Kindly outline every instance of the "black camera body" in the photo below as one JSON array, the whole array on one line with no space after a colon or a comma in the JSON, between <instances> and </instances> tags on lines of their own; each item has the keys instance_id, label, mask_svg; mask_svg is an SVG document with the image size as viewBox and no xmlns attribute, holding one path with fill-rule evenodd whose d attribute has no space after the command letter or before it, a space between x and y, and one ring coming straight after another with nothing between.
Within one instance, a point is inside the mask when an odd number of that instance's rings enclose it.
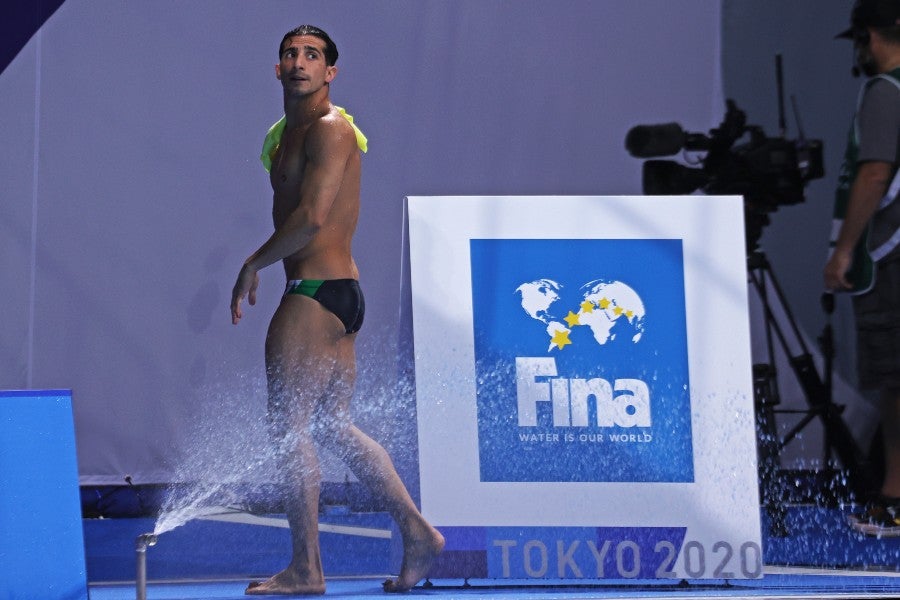
<instances>
[{"instance_id":1,"label":"black camera body","mask_svg":"<svg viewBox=\"0 0 900 600\"><path fill-rule=\"evenodd\" d=\"M699 167L692 168L671 160L648 160L644 162L642 174L643 192L649 195L681 195L700 190L708 194L743 196L747 221L748 245L755 247L762 229L768 222L768 215L779 207L804 202L804 186L810 181L824 176L822 141L818 140L789 140L782 137L767 137L760 126L746 125L746 116L731 99L726 101L727 110L721 125L706 134L687 133L676 123L657 125L640 125L632 128L626 136L625 145L631 155L641 158L674 154L682 150L707 152ZM746 135L749 141L737 144Z\"/></svg>"}]
</instances>

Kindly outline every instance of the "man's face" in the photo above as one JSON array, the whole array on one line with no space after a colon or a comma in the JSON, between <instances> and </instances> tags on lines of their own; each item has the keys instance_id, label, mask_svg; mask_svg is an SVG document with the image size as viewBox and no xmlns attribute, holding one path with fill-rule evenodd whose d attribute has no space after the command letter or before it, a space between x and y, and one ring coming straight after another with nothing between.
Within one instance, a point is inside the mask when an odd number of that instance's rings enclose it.
<instances>
[{"instance_id":1,"label":"man's face","mask_svg":"<svg viewBox=\"0 0 900 600\"><path fill-rule=\"evenodd\" d=\"M854 48L856 67L867 77L871 77L877 74L878 70L876 62L871 50L871 31L867 28L862 28L854 34Z\"/></svg>"},{"instance_id":2,"label":"man's face","mask_svg":"<svg viewBox=\"0 0 900 600\"><path fill-rule=\"evenodd\" d=\"M280 60L276 67L276 76L281 82L285 92L293 95L304 96L319 90L326 84L331 82L336 74L336 66L327 66L324 52L325 42L316 36L308 35L291 37L282 44Z\"/></svg>"}]
</instances>

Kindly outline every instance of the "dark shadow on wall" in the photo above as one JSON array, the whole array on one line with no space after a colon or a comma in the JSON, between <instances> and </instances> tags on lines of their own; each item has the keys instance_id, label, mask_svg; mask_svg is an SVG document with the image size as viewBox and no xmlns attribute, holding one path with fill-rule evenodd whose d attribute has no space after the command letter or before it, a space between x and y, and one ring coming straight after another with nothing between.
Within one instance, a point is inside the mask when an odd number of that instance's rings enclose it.
<instances>
[{"instance_id":1,"label":"dark shadow on wall","mask_svg":"<svg viewBox=\"0 0 900 600\"><path fill-rule=\"evenodd\" d=\"M64 0L34 0L30 2L15 2L5 3L0 16L0 73L2 73L41 26L62 4Z\"/></svg>"}]
</instances>

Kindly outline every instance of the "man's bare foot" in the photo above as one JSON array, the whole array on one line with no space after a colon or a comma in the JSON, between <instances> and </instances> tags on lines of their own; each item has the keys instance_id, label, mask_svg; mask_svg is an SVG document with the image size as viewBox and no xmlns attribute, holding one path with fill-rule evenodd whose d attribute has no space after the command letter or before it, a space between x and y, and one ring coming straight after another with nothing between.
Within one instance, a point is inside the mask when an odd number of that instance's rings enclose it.
<instances>
[{"instance_id":1,"label":"man's bare foot","mask_svg":"<svg viewBox=\"0 0 900 600\"><path fill-rule=\"evenodd\" d=\"M311 583L303 581L294 573L287 569L263 582L251 582L245 590L245 595L321 595L325 593L325 585L324 581L317 583Z\"/></svg>"},{"instance_id":2,"label":"man's bare foot","mask_svg":"<svg viewBox=\"0 0 900 600\"><path fill-rule=\"evenodd\" d=\"M395 593L408 591L426 576L434 560L441 552L445 544L445 540L441 533L429 525L426 536L409 541L404 543L404 553L399 578L392 580L388 580L383 583L384 592Z\"/></svg>"}]
</instances>

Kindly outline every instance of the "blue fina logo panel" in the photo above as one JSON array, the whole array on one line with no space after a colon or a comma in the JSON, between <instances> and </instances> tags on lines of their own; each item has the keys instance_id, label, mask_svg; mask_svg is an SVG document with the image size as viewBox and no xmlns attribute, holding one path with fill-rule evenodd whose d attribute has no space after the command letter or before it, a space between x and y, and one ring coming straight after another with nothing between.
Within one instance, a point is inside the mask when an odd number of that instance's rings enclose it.
<instances>
[{"instance_id":1,"label":"blue fina logo panel","mask_svg":"<svg viewBox=\"0 0 900 600\"><path fill-rule=\"evenodd\" d=\"M470 241L480 476L486 482L693 482L693 464L682 245L678 239L616 240L545 240L479 239Z\"/></svg>"}]
</instances>

